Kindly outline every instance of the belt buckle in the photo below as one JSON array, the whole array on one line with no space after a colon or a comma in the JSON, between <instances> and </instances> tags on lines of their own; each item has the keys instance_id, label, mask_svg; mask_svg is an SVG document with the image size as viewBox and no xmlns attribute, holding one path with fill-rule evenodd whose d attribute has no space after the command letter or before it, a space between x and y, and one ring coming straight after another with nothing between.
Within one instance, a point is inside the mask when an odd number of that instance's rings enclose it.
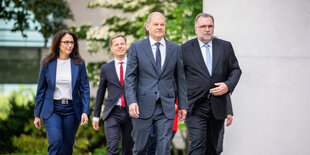
<instances>
[{"instance_id":1,"label":"belt buckle","mask_svg":"<svg viewBox=\"0 0 310 155\"><path fill-rule=\"evenodd\" d=\"M68 102L68 99L61 99L61 104L68 104L69 100Z\"/></svg>"}]
</instances>

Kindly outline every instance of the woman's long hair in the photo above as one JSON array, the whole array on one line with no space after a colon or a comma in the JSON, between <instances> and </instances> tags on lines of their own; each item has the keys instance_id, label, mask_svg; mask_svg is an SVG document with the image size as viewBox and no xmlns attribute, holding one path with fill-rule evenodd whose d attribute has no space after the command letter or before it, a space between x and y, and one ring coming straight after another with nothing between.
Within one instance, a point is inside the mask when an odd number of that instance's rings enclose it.
<instances>
[{"instance_id":1,"label":"woman's long hair","mask_svg":"<svg viewBox=\"0 0 310 155\"><path fill-rule=\"evenodd\" d=\"M80 56L79 52L78 37L72 32L68 30L59 30L54 36L52 41L52 45L51 45L49 54L46 55L42 61L42 64L45 66L47 66L49 62L50 62L57 59L59 56L60 49L59 48L61 41L62 37L66 35L67 34L71 35L73 37L75 44L73 49L70 55L68 56L73 60L74 64L75 64L79 65L83 63L82 62L83 58Z\"/></svg>"}]
</instances>

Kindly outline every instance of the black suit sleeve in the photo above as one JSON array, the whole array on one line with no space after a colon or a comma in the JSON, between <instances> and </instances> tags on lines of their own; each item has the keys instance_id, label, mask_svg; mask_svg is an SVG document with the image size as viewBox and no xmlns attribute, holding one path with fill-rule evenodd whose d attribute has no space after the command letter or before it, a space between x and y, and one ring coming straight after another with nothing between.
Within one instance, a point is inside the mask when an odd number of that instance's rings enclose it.
<instances>
[{"instance_id":1,"label":"black suit sleeve","mask_svg":"<svg viewBox=\"0 0 310 155\"><path fill-rule=\"evenodd\" d=\"M188 109L187 97L187 93L185 77L184 69L183 64L183 57L182 53L181 46L178 46L177 50L178 54L177 63L177 67L175 69L175 76L177 89L178 105L179 109Z\"/></svg>"},{"instance_id":2,"label":"black suit sleeve","mask_svg":"<svg viewBox=\"0 0 310 155\"><path fill-rule=\"evenodd\" d=\"M229 75L227 79L224 83L226 84L229 89L230 93L232 93L238 82L240 78L241 74L241 70L239 66L238 61L236 57L232 46L231 43L229 43L228 48L228 67Z\"/></svg>"},{"instance_id":3,"label":"black suit sleeve","mask_svg":"<svg viewBox=\"0 0 310 155\"><path fill-rule=\"evenodd\" d=\"M228 104L226 104L227 114L233 115L233 111L232 106L230 94L228 94L226 95L227 101L226 103Z\"/></svg>"},{"instance_id":4,"label":"black suit sleeve","mask_svg":"<svg viewBox=\"0 0 310 155\"><path fill-rule=\"evenodd\" d=\"M96 117L100 117L100 115L102 107L103 101L104 99L107 86L107 82L106 77L104 73L104 66L102 66L101 69L100 80L99 87L98 87L96 99L95 104L94 115L92 116Z\"/></svg>"}]
</instances>

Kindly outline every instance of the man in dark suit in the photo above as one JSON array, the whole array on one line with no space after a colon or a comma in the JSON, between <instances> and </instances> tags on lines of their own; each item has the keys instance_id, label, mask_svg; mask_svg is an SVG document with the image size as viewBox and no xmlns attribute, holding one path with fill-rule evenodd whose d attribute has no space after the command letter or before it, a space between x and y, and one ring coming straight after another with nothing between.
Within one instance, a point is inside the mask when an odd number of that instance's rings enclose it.
<instances>
[{"instance_id":1,"label":"man in dark suit","mask_svg":"<svg viewBox=\"0 0 310 155\"><path fill-rule=\"evenodd\" d=\"M133 43L130 48L128 54L128 62L126 74L125 85L126 96L129 106L129 112L132 118L133 129L132 134L135 143L133 150L133 154L145 154L146 146L152 125L156 125L157 141L156 154L164 155L170 153L171 137L173 125L173 121L175 117L175 99L177 95L179 99L179 119L183 120L186 116L187 103L184 73L180 46L171 42L164 38L166 25L166 19L160 12L153 12L148 17L146 24L146 28L149 32L150 36L142 40Z\"/></svg>"},{"instance_id":2,"label":"man in dark suit","mask_svg":"<svg viewBox=\"0 0 310 155\"><path fill-rule=\"evenodd\" d=\"M126 109L127 105L126 104L124 89L124 77L126 70L127 62L126 53L127 47L126 42L126 38L122 35L117 35L110 38L110 49L114 54L114 60L107 64L102 65L101 69L100 82L97 94L95 105L94 115L93 122L93 127L95 130L99 130L99 119L103 102L105 95L106 89L108 89L108 97L106 101L103 113L103 117L106 136L108 145L107 148L107 155L119 155L119 146L120 134L122 137L122 155L128 155L132 154L133 141L131 137L132 126L130 118L127 110Z\"/></svg>"},{"instance_id":3,"label":"man in dark suit","mask_svg":"<svg viewBox=\"0 0 310 155\"><path fill-rule=\"evenodd\" d=\"M197 38L191 40L182 45L184 69L186 78L188 103L189 106L188 111L188 115L186 122L188 128L189 144L189 154L213 154L217 154L216 149L220 132L227 114L226 109L226 105L227 101L226 96L232 93L239 80L241 73L236 56L235 55L231 43L223 40L219 39L213 37L214 29L214 19L212 15L204 13L197 15L195 21L195 31L197 35Z\"/></svg>"}]
</instances>

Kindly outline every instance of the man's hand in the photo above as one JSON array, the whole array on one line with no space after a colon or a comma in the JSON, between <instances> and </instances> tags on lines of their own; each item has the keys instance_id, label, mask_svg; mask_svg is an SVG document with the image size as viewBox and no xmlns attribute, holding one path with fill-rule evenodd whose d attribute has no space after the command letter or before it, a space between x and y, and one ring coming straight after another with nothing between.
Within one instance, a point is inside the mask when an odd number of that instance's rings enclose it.
<instances>
[{"instance_id":1,"label":"man's hand","mask_svg":"<svg viewBox=\"0 0 310 155\"><path fill-rule=\"evenodd\" d=\"M217 87L210 89L210 93L215 96L220 96L228 92L228 90L229 90L227 86L224 82L219 82L221 83L216 83L213 85L217 86Z\"/></svg>"},{"instance_id":2,"label":"man's hand","mask_svg":"<svg viewBox=\"0 0 310 155\"><path fill-rule=\"evenodd\" d=\"M138 118L139 116L139 107L137 103L133 103L129 105L129 112L130 116L134 118Z\"/></svg>"},{"instance_id":3,"label":"man's hand","mask_svg":"<svg viewBox=\"0 0 310 155\"><path fill-rule=\"evenodd\" d=\"M94 130L98 131L99 129L99 121L92 121L92 125Z\"/></svg>"},{"instance_id":4,"label":"man's hand","mask_svg":"<svg viewBox=\"0 0 310 155\"><path fill-rule=\"evenodd\" d=\"M231 125L233 120L233 116L230 114L228 114L226 120L226 125L227 127Z\"/></svg>"},{"instance_id":5,"label":"man's hand","mask_svg":"<svg viewBox=\"0 0 310 155\"><path fill-rule=\"evenodd\" d=\"M42 125L41 127L41 118L39 117L35 117L34 122L34 124L37 129L41 129Z\"/></svg>"},{"instance_id":6,"label":"man's hand","mask_svg":"<svg viewBox=\"0 0 310 155\"><path fill-rule=\"evenodd\" d=\"M185 109L179 109L178 114L178 119L181 121L185 120L187 114L187 110Z\"/></svg>"},{"instance_id":7,"label":"man's hand","mask_svg":"<svg viewBox=\"0 0 310 155\"><path fill-rule=\"evenodd\" d=\"M88 115L85 113L83 113L81 117L81 124L79 125L86 125L88 122Z\"/></svg>"}]
</instances>

